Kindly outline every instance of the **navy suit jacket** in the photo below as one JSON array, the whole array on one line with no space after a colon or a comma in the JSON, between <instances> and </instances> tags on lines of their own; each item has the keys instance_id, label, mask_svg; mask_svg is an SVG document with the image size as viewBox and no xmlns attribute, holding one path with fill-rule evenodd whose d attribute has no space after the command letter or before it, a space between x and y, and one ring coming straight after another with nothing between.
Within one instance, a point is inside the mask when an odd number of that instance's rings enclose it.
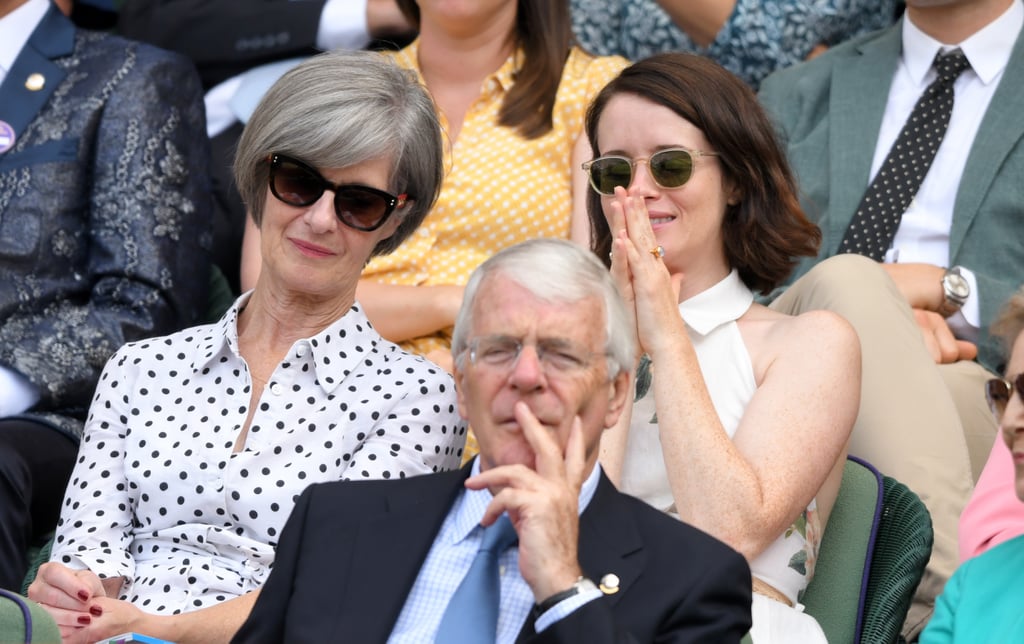
<instances>
[{"instance_id":1,"label":"navy suit jacket","mask_svg":"<svg viewBox=\"0 0 1024 644\"><path fill-rule=\"evenodd\" d=\"M469 465L458 471L391 481L335 482L310 486L301 496L283 532L272 572L246 622L233 642L385 642L389 636L436 535L469 473ZM603 473L594 496L580 518L579 559L585 574L596 580L611 572L620 577L620 591L592 601L538 635L533 631L532 613L520 634L519 642L675 642L712 643L738 642L750 628L751 574L744 557L708 535L616 490Z\"/></svg>"},{"instance_id":2,"label":"navy suit jacket","mask_svg":"<svg viewBox=\"0 0 1024 644\"><path fill-rule=\"evenodd\" d=\"M759 96L780 129L800 185L802 203L809 216L820 225L824 237L818 258L802 260L791 280L797 279L817 262L835 254L846 229L868 185L870 169L892 79L902 51L902 20L892 27L840 45L810 61L776 73L763 82ZM982 328L979 345L979 360L992 371L999 372L1002 350L986 330L1002 306L1024 279L1024 117L1024 37L1018 37L999 85L984 116L972 146L962 152L968 156L954 206L948 265L963 265L977 275Z\"/></svg>"},{"instance_id":3,"label":"navy suit jacket","mask_svg":"<svg viewBox=\"0 0 1024 644\"><path fill-rule=\"evenodd\" d=\"M52 5L14 62L0 88L0 119L15 131L15 145L0 155L0 363L26 376L41 393L32 417L78 436L96 383L107 358L126 341L168 333L197 322L206 307L211 200L202 93L193 65L180 56L104 34L79 30Z\"/></svg>"}]
</instances>

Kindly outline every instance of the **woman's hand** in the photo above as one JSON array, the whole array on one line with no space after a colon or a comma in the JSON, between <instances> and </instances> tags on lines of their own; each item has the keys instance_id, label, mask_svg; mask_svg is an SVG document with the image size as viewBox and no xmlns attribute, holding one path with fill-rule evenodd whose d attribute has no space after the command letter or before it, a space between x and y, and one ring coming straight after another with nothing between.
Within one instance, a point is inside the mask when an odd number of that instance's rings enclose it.
<instances>
[{"instance_id":1,"label":"woman's hand","mask_svg":"<svg viewBox=\"0 0 1024 644\"><path fill-rule=\"evenodd\" d=\"M90 570L76 570L56 562L48 562L40 566L37 576L28 589L28 597L38 603L53 617L61 631L62 638L69 637L82 628L90 625L94 617L102 615L102 608L95 606L95 600L107 597L103 584L99 577Z\"/></svg>"},{"instance_id":2,"label":"woman's hand","mask_svg":"<svg viewBox=\"0 0 1024 644\"><path fill-rule=\"evenodd\" d=\"M648 211L643 197L628 196L624 189L617 188L614 200L610 205L610 227L613 235L612 254L612 274L629 310L633 313L633 320L639 345L644 352L652 356L656 353L658 340L665 335L664 331L680 326L678 303L682 274L671 275L662 258L651 251L659 246L651 226Z\"/></svg>"},{"instance_id":3,"label":"woman's hand","mask_svg":"<svg viewBox=\"0 0 1024 644\"><path fill-rule=\"evenodd\" d=\"M65 637L63 644L80 641L86 643L106 639L122 633L135 632L153 636L154 630L147 624L147 620L160 619L159 617L145 613L128 601L102 597L96 599L91 605L90 609L93 616L91 622L88 626L78 629L69 637Z\"/></svg>"}]
</instances>

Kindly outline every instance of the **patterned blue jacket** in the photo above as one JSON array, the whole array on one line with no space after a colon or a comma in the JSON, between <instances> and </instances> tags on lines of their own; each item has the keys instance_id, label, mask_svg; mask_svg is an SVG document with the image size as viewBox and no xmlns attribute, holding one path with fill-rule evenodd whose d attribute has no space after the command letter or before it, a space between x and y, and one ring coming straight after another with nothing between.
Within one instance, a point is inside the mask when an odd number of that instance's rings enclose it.
<instances>
[{"instance_id":1,"label":"patterned blue jacket","mask_svg":"<svg viewBox=\"0 0 1024 644\"><path fill-rule=\"evenodd\" d=\"M105 34L81 31L52 6L19 54L0 88L0 120L14 136L13 145L0 154L0 363L26 376L40 390L41 398L29 414L78 437L99 375L108 357L126 341L169 332L195 323L207 300L211 203L202 91L194 67L181 56Z\"/></svg>"}]
</instances>

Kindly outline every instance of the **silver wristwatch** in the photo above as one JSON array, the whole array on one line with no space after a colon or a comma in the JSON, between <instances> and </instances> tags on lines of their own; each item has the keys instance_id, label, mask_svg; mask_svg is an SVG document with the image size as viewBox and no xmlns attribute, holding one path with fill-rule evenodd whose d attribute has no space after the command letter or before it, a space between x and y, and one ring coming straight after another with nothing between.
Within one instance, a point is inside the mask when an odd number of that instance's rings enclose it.
<instances>
[{"instance_id":1,"label":"silver wristwatch","mask_svg":"<svg viewBox=\"0 0 1024 644\"><path fill-rule=\"evenodd\" d=\"M941 282L944 295L944 300L937 311L946 318L959 311L970 295L970 284L961 271L961 267L955 266L946 269Z\"/></svg>"}]
</instances>

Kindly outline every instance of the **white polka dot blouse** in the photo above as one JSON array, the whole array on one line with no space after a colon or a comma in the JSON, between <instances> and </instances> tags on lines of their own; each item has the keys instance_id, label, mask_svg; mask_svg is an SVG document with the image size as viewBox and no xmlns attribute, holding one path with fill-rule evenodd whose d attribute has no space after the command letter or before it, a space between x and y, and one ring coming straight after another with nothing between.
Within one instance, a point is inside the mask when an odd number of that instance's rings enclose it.
<instances>
[{"instance_id":1,"label":"white polka dot blouse","mask_svg":"<svg viewBox=\"0 0 1024 644\"><path fill-rule=\"evenodd\" d=\"M243 295L219 322L124 346L106 364L89 413L77 463L66 494L51 559L76 568L88 568L102 577L125 577L121 597L152 613L177 613L210 605L258 588L270 572L277 540L296 498L309 483L343 479L382 479L411 476L459 467L467 426L458 416L453 379L444 370L380 338L356 303L346 315L314 337L297 341L271 375L258 402L242 451L233 450L249 412L252 379L238 349L236 322Z\"/></svg>"}]
</instances>

